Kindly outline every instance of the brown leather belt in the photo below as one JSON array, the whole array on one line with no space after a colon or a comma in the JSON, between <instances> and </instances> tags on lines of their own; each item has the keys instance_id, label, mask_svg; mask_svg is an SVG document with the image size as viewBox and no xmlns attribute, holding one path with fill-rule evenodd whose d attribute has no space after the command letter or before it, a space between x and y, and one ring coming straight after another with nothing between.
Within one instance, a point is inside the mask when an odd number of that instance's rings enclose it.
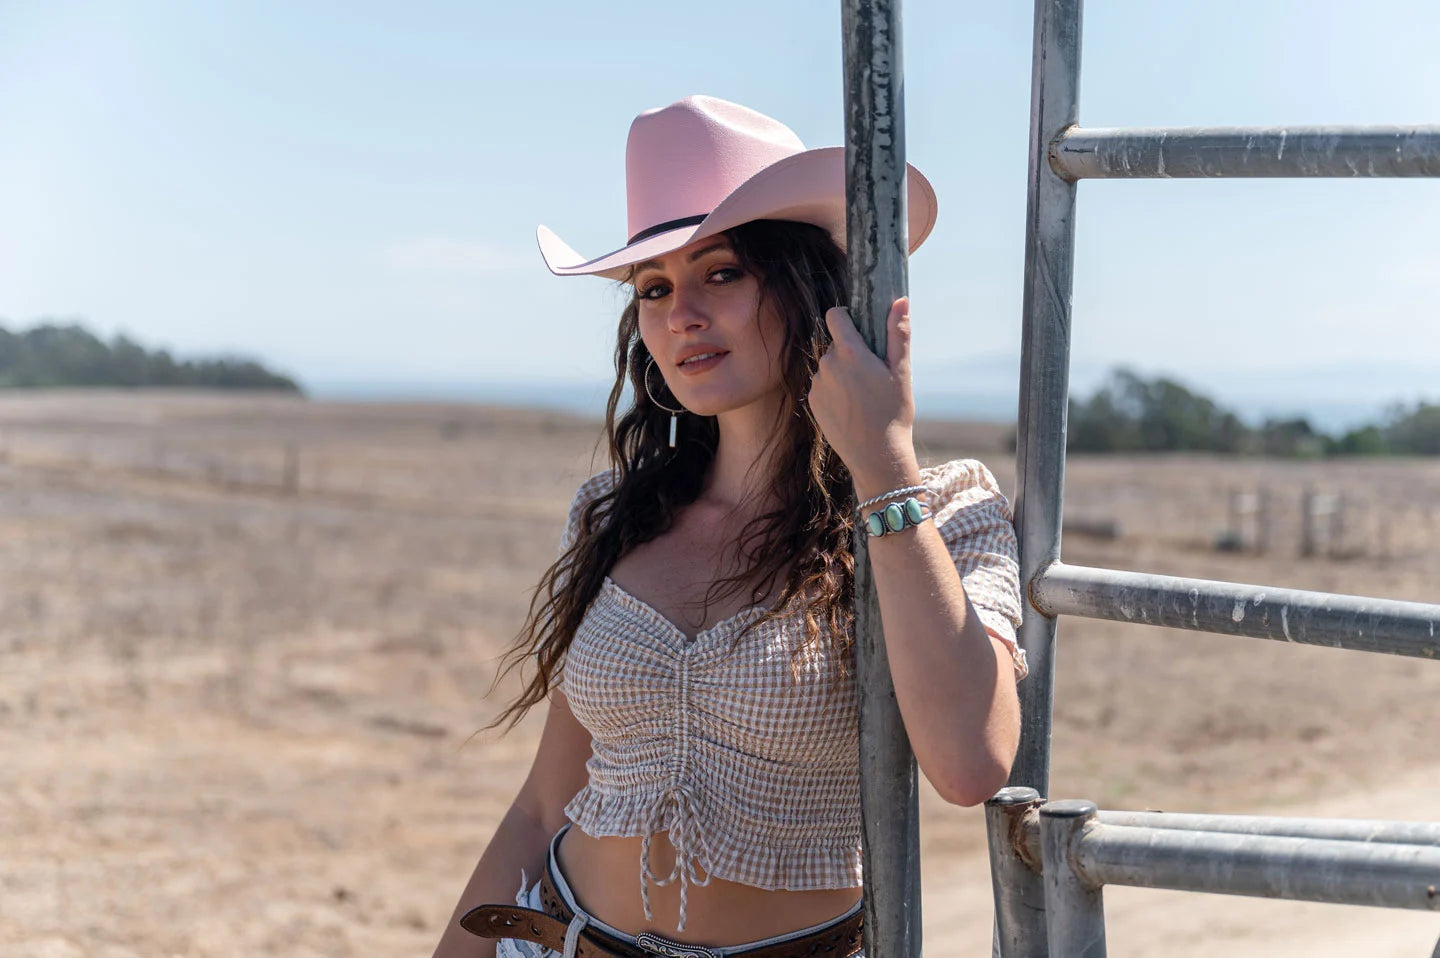
<instances>
[{"instance_id":1,"label":"brown leather belt","mask_svg":"<svg viewBox=\"0 0 1440 958\"><path fill-rule=\"evenodd\" d=\"M484 904L470 910L460 920L460 926L479 937L521 939L538 943L563 955L567 930L574 913L554 886L548 860L540 881L542 911L514 905ZM575 956L581 958L720 958L715 948L669 940L648 932L637 935L635 944L619 939L592 925L586 925L579 934ZM862 950L863 909L840 924L818 930L808 935L767 946L761 946L733 953L748 958L812 958L822 954L829 958L850 958Z\"/></svg>"}]
</instances>

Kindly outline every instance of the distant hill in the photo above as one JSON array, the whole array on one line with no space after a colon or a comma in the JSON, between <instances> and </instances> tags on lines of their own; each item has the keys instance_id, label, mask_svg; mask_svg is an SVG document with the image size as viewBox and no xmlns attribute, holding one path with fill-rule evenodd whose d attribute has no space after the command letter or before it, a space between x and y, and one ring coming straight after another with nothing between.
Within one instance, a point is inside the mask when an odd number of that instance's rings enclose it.
<instances>
[{"instance_id":1,"label":"distant hill","mask_svg":"<svg viewBox=\"0 0 1440 958\"><path fill-rule=\"evenodd\" d=\"M270 370L251 358L232 356L200 359L178 360L165 350L149 350L123 335L117 335L108 343L78 324L43 324L16 333L0 325L0 388L95 387L176 387L273 390L299 393L303 390L295 380Z\"/></svg>"},{"instance_id":2,"label":"distant hill","mask_svg":"<svg viewBox=\"0 0 1440 958\"><path fill-rule=\"evenodd\" d=\"M1331 455L1440 455L1440 406L1421 401L1411 408L1402 403L1393 404L1379 422L1370 422L1333 437L1314 427L1307 417L1268 418L1257 428L1248 427L1234 412L1174 380L1162 377L1148 380L1127 369L1116 368L1109 379L1087 399L1071 399L1068 413L1067 448L1085 452L1162 452L1189 451L1308 458Z\"/></svg>"}]
</instances>

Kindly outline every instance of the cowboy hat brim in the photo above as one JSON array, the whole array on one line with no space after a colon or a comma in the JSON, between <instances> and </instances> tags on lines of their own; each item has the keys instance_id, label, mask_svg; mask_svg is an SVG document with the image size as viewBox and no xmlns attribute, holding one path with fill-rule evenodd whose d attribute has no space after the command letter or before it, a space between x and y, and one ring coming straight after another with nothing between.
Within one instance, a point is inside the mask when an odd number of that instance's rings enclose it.
<instances>
[{"instance_id":1,"label":"cowboy hat brim","mask_svg":"<svg viewBox=\"0 0 1440 958\"><path fill-rule=\"evenodd\" d=\"M542 224L537 230L537 240L547 267L556 275L597 275L619 280L626 280L630 266L662 255L753 220L772 219L806 222L826 228L841 246L845 245L846 204L844 147L825 147L795 153L763 168L726 196L702 222L653 235L588 261ZM910 254L920 247L935 225L937 211L936 194L927 179L912 165L907 164L907 196Z\"/></svg>"}]
</instances>

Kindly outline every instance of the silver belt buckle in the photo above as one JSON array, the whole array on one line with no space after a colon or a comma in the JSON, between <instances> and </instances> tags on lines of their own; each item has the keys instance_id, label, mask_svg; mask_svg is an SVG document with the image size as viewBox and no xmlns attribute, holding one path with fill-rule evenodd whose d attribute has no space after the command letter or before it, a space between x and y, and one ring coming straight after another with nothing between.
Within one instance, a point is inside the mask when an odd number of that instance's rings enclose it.
<instances>
[{"instance_id":1,"label":"silver belt buckle","mask_svg":"<svg viewBox=\"0 0 1440 958\"><path fill-rule=\"evenodd\" d=\"M647 932L636 935L636 944L648 954L668 958L721 958L720 954L715 950L684 943L675 942Z\"/></svg>"}]
</instances>

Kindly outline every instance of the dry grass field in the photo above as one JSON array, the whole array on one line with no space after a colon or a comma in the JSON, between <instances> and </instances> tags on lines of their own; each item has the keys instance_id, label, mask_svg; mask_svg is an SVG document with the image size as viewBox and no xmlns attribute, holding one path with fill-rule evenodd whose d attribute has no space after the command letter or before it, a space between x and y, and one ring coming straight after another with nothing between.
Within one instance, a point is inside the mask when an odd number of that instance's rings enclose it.
<instances>
[{"instance_id":1,"label":"dry grass field","mask_svg":"<svg viewBox=\"0 0 1440 958\"><path fill-rule=\"evenodd\" d=\"M508 737L471 735L496 713L513 682L486 696L498 656L520 624L532 584L551 557L572 491L593 469L597 423L558 414L454 405L386 405L194 394L48 393L0 396L0 955L14 956L428 955L464 880L527 770L542 716L534 714ZM1060 627L1052 794L1096 799L1104 807L1286 812L1440 820L1440 663L1069 619ZM1065 558L1079 563L1428 601L1440 598L1440 461L1279 463L1191 457L1075 458L1068 467L1067 517L1119 524L1118 538L1067 533ZM1437 915L1108 889L1111 955L1429 955L1440 932ZM935 956L989 954L989 884L980 811L946 806L927 790L923 804L926 942ZM923 422L918 437L926 461L979 456L1014 490L1013 461L999 427ZM1267 487L1273 507L1266 554L1216 552L1233 493ZM1300 556L1298 502L1305 486L1341 495L1347 507L1331 548Z\"/></svg>"}]
</instances>

